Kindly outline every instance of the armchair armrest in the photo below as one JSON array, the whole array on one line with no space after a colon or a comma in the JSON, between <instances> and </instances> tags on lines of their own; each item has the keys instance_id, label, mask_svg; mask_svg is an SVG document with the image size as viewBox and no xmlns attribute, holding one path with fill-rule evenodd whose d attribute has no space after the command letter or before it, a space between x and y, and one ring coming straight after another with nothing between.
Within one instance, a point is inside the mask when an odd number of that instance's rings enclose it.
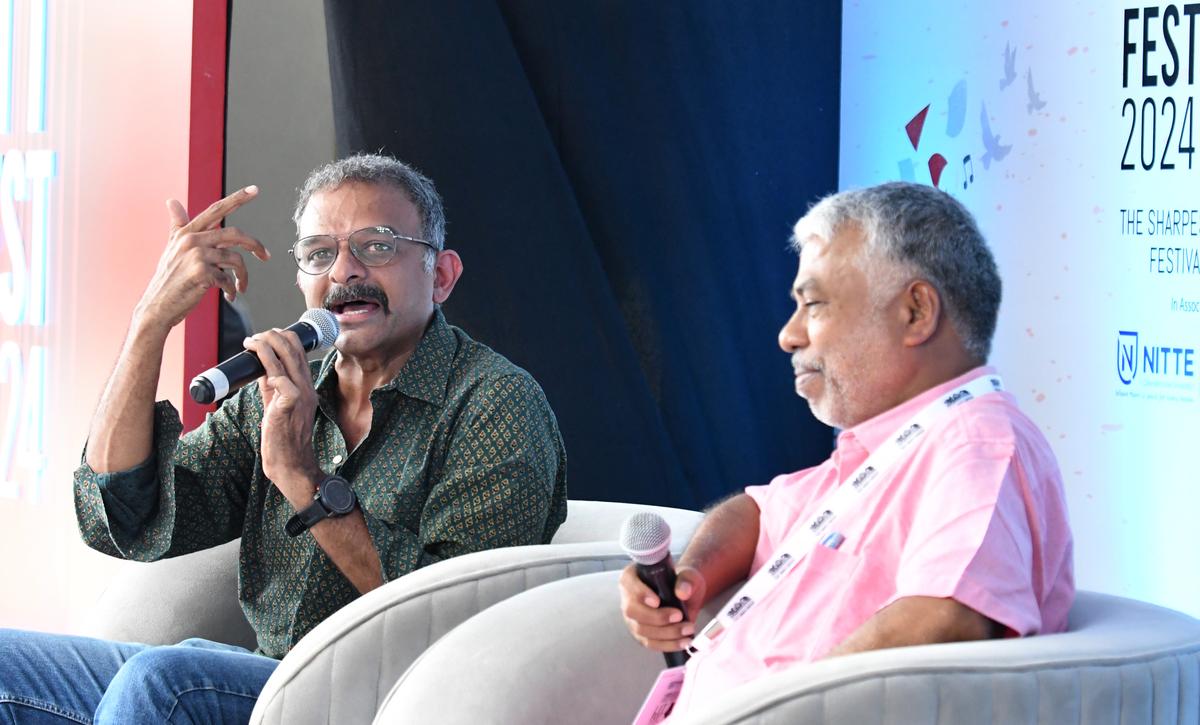
<instances>
[{"instance_id":1,"label":"armchair armrest","mask_svg":"<svg viewBox=\"0 0 1200 725\"><path fill-rule=\"evenodd\" d=\"M427 647L459 624L491 605L531 588L568 577L623 568L629 560L615 542L582 542L505 548L479 552L436 563L405 576L367 594L334 614L304 637L283 660L262 691L251 718L251 723L370 723L379 704L403 672Z\"/></svg>"},{"instance_id":2,"label":"armchair armrest","mask_svg":"<svg viewBox=\"0 0 1200 725\"><path fill-rule=\"evenodd\" d=\"M570 500L567 520L548 545L512 547L469 554L422 568L361 597L317 626L292 649L266 684L252 714L251 723L369 723L392 685L426 648L457 625L497 602L545 583L575 576L624 568L630 561L616 541L621 525L630 514L648 510L661 514L672 527L672 550L677 556L704 515L695 511L622 503Z\"/></svg>"}]
</instances>

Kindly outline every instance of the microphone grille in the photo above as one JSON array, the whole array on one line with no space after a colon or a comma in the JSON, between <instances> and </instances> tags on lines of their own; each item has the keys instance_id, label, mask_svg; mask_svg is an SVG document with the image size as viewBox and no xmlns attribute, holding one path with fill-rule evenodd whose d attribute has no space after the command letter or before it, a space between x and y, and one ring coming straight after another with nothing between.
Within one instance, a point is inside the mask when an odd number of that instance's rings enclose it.
<instances>
[{"instance_id":1,"label":"microphone grille","mask_svg":"<svg viewBox=\"0 0 1200 725\"><path fill-rule=\"evenodd\" d=\"M301 316L300 320L309 324L316 330L318 337L317 349L328 347L335 342L340 332L338 322L334 314L328 310L321 308L310 308Z\"/></svg>"},{"instance_id":2,"label":"microphone grille","mask_svg":"<svg viewBox=\"0 0 1200 725\"><path fill-rule=\"evenodd\" d=\"M636 563L648 565L658 563L664 559L669 550L671 537L670 527L660 515L650 512L642 512L630 516L623 524L620 536L620 544L623 549Z\"/></svg>"}]
</instances>

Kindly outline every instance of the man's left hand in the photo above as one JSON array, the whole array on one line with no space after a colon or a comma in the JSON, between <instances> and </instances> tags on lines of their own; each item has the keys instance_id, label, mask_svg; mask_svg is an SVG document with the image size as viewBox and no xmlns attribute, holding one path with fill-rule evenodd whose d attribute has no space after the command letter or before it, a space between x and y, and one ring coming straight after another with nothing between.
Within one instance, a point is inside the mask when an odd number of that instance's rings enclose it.
<instances>
[{"instance_id":1,"label":"man's left hand","mask_svg":"<svg viewBox=\"0 0 1200 725\"><path fill-rule=\"evenodd\" d=\"M313 450L313 429L317 399L305 353L298 336L294 333L274 328L246 339L244 347L257 355L265 370L264 376L258 380L264 405L261 433L261 448L263 472L298 510L312 502L314 484L322 476Z\"/></svg>"}]
</instances>

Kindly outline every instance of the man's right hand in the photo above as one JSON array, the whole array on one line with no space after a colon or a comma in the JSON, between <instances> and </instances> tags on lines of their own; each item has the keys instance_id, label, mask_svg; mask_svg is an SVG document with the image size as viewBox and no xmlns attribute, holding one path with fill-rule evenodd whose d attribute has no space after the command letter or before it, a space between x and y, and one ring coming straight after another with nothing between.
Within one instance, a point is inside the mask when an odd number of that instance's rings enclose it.
<instances>
[{"instance_id":1,"label":"man's right hand","mask_svg":"<svg viewBox=\"0 0 1200 725\"><path fill-rule=\"evenodd\" d=\"M129 334L92 420L85 461L97 472L123 471L147 460L153 451L154 403L165 342L171 329L182 321L211 287L220 287L229 299L247 287L247 271L238 246L264 261L271 256L260 242L233 227L219 228L223 218L256 196L259 189L251 185L224 198L190 220L182 203L171 199L167 203L171 226L170 239L147 289L134 312Z\"/></svg>"},{"instance_id":2,"label":"man's right hand","mask_svg":"<svg viewBox=\"0 0 1200 725\"><path fill-rule=\"evenodd\" d=\"M229 301L247 288L248 276L244 260L237 248L245 249L264 262L271 255L260 242L235 227L219 227L224 218L257 195L257 186L248 186L216 202L191 220L180 201L172 199L167 202L170 225L170 235L166 249L135 313L135 320L152 327L163 335L182 321L201 300L209 288L220 287Z\"/></svg>"},{"instance_id":3,"label":"man's right hand","mask_svg":"<svg viewBox=\"0 0 1200 725\"><path fill-rule=\"evenodd\" d=\"M660 603L659 596L638 577L635 565L629 565L623 571L619 581L621 596L621 608L626 624L634 638L647 648L661 652L678 651L687 648L695 631L695 618L704 602L707 588L704 576L696 569L689 567L680 567L676 572L675 594L687 610L687 617L678 609L671 607L659 608Z\"/></svg>"}]
</instances>

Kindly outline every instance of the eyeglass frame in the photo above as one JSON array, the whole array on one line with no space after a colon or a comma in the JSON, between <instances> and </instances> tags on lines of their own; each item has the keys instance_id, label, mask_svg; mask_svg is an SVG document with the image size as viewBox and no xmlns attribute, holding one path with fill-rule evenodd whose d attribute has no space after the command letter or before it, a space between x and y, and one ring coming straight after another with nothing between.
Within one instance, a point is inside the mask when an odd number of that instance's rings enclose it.
<instances>
[{"instance_id":1,"label":"eyeglass frame","mask_svg":"<svg viewBox=\"0 0 1200 725\"><path fill-rule=\"evenodd\" d=\"M401 234L389 226L383 225L374 225L355 230L346 234L339 235L333 234L313 234L297 239L288 250L300 271L311 276L318 276L328 273L341 253L340 244L342 240L346 241L354 258L364 265L370 267L381 267L391 262L395 258L396 252L386 261L380 264L371 264L360 257L355 245L349 243L349 238L357 233L370 230L389 234L395 240L402 240L423 245L437 252L443 251L432 242L423 239ZM298 246L306 240L316 238L328 238L333 239L335 246L335 256L327 268L320 272L308 272L301 264L300 260L295 251Z\"/></svg>"}]
</instances>

